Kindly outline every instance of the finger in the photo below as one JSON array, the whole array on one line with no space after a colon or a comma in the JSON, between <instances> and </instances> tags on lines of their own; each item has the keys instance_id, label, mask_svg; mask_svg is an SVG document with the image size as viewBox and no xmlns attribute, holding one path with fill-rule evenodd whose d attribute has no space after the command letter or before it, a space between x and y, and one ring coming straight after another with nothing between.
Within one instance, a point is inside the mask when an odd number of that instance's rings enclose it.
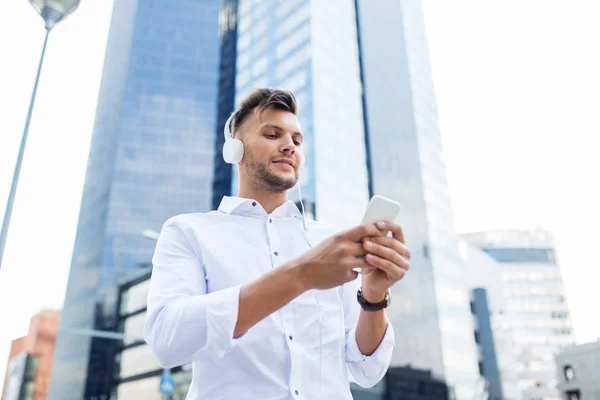
<instances>
[{"instance_id":1,"label":"finger","mask_svg":"<svg viewBox=\"0 0 600 400\"><path fill-rule=\"evenodd\" d=\"M392 232L392 237L397 240L404 244L405 244L405 240L404 233L400 225L397 224L389 221L381 221L376 224L378 228L382 231L388 231Z\"/></svg>"},{"instance_id":2,"label":"finger","mask_svg":"<svg viewBox=\"0 0 600 400\"><path fill-rule=\"evenodd\" d=\"M383 232L374 224L362 224L364 225L359 225L340 234L341 240L349 240L355 242L359 242L363 238L369 236L383 236Z\"/></svg>"},{"instance_id":3,"label":"finger","mask_svg":"<svg viewBox=\"0 0 600 400\"><path fill-rule=\"evenodd\" d=\"M390 280L397 281L403 278L406 273L405 269L399 267L390 261L377 256L372 254L366 254L365 259L370 265L378 268L384 271Z\"/></svg>"},{"instance_id":4,"label":"finger","mask_svg":"<svg viewBox=\"0 0 600 400\"><path fill-rule=\"evenodd\" d=\"M348 256L341 260L340 263L343 266L347 269L369 269L376 268L371 265L367 263L364 257L360 257ZM365 255L367 254L365 251Z\"/></svg>"},{"instance_id":5,"label":"finger","mask_svg":"<svg viewBox=\"0 0 600 400\"><path fill-rule=\"evenodd\" d=\"M392 237L375 237L373 238L367 238L363 239L363 243L367 241L371 241L385 247L393 249L395 251L403 257L408 260L411 258L411 252L409 248L404 244L397 240Z\"/></svg>"},{"instance_id":6,"label":"finger","mask_svg":"<svg viewBox=\"0 0 600 400\"><path fill-rule=\"evenodd\" d=\"M346 276L347 282L349 282L354 280L358 277L359 273L353 270L349 270L346 272Z\"/></svg>"},{"instance_id":7,"label":"finger","mask_svg":"<svg viewBox=\"0 0 600 400\"><path fill-rule=\"evenodd\" d=\"M374 239L365 241L363 245L366 251L370 254L375 255L390 262L399 267L405 270L408 270L409 266L408 260L401 256L398 252L393 249L374 242Z\"/></svg>"},{"instance_id":8,"label":"finger","mask_svg":"<svg viewBox=\"0 0 600 400\"><path fill-rule=\"evenodd\" d=\"M355 257L362 257L366 254L366 250L364 248L363 244L360 242L351 242L347 243L345 248L346 250L346 254Z\"/></svg>"}]
</instances>

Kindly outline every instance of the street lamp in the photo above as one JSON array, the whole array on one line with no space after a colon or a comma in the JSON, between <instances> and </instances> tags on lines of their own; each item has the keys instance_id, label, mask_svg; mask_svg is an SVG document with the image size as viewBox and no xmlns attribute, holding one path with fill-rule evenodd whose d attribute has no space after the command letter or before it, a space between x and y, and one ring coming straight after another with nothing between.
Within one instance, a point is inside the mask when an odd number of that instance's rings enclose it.
<instances>
[{"instance_id":1,"label":"street lamp","mask_svg":"<svg viewBox=\"0 0 600 400\"><path fill-rule=\"evenodd\" d=\"M76 10L81 0L28 0L44 20L45 24L46 33L31 99L25 125L20 148L14 173L0 236L0 266L1 268L3 255L15 197L22 161L27 139L29 127L36 95L39 79L44 57L49 34L52 28L59 22Z\"/></svg>"}]
</instances>

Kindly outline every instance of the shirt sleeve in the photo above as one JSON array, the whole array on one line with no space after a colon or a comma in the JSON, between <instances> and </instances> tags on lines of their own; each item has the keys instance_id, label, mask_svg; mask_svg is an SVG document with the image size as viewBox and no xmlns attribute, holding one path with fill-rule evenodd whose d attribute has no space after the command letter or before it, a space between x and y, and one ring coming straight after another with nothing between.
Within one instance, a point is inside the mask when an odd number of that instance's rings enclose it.
<instances>
[{"instance_id":1,"label":"shirt sleeve","mask_svg":"<svg viewBox=\"0 0 600 400\"><path fill-rule=\"evenodd\" d=\"M194 248L188 238L189 231L176 216L165 223L160 234L152 261L153 267L147 301L147 316L144 327L144 339L163 368L170 368L188 363L201 357L208 358L221 358L237 343L233 336L238 314L240 285L207 294L206 277L198 247Z\"/></svg>"},{"instance_id":2,"label":"shirt sleeve","mask_svg":"<svg viewBox=\"0 0 600 400\"><path fill-rule=\"evenodd\" d=\"M386 315L386 319L388 323L386 331L382 340L375 352L369 356L362 354L358 346L356 339L356 328L361 309L356 299L357 290L360 288L361 275L353 281L346 284L342 287L342 295L344 306L345 336L345 356L350 380L365 388L371 387L378 383L384 376L388 369L391 361L393 349L395 345L395 339L393 327Z\"/></svg>"}]
</instances>

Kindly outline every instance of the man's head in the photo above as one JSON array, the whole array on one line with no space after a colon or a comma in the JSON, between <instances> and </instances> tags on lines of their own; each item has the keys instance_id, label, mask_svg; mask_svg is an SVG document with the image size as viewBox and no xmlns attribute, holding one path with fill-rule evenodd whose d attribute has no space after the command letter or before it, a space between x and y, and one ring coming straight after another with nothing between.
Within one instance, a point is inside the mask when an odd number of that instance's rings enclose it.
<instances>
[{"instance_id":1,"label":"man's head","mask_svg":"<svg viewBox=\"0 0 600 400\"><path fill-rule=\"evenodd\" d=\"M242 141L244 145L244 156L239 164L240 180L244 180L255 189L265 189L275 193L281 193L293 187L298 179L298 173L303 161L303 155L301 149L303 138L297 114L297 105L293 93L274 89L256 89L241 104L234 117L231 124L234 137Z\"/></svg>"}]
</instances>

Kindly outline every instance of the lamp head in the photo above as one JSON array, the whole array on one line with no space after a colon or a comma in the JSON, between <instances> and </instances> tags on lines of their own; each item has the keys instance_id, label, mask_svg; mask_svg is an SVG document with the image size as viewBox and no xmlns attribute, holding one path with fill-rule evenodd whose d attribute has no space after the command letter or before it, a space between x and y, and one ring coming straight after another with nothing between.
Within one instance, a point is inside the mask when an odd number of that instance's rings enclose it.
<instances>
[{"instance_id":1,"label":"lamp head","mask_svg":"<svg viewBox=\"0 0 600 400\"><path fill-rule=\"evenodd\" d=\"M29 0L30 3L45 21L45 29L49 31L59 22L67 16L76 10L81 0Z\"/></svg>"}]
</instances>

